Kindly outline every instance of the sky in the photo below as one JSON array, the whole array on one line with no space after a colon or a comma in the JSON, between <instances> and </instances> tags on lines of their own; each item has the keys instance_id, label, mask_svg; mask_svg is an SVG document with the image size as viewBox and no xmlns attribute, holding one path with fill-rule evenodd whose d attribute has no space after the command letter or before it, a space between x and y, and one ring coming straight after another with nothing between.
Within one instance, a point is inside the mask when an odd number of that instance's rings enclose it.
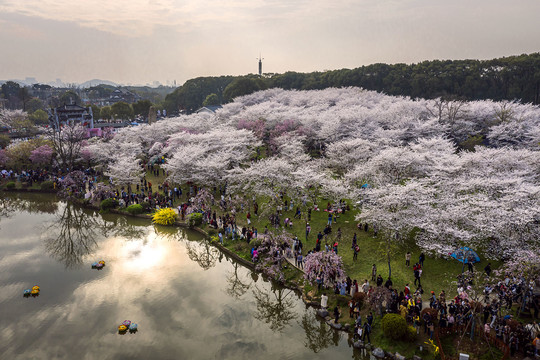
<instances>
[{"instance_id":1,"label":"sky","mask_svg":"<svg viewBox=\"0 0 540 360\"><path fill-rule=\"evenodd\" d=\"M411 63L436 59L487 59L540 51L539 0L533 0L227 0L0 0L0 80L34 77L40 82L48 82L59 78L68 83L79 83L96 78L127 84L144 84L159 81L164 84L176 80L178 85L191 78L199 76L239 75L258 72L258 54L263 56L263 73L282 73L286 71L308 72L357 67L374 63Z\"/></svg>"}]
</instances>

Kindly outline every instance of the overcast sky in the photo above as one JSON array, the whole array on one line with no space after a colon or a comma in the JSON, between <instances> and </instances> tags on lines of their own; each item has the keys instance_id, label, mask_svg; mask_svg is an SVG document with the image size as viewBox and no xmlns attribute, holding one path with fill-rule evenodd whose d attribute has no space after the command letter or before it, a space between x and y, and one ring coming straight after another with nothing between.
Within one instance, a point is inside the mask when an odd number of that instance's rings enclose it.
<instances>
[{"instance_id":1,"label":"overcast sky","mask_svg":"<svg viewBox=\"0 0 540 360\"><path fill-rule=\"evenodd\" d=\"M392 63L410 63L434 59L484 59L540 51L540 0L249 0L0 0L0 79L23 79L31 76L44 83L59 78L66 82L80 82L97 78L123 83L144 84L157 80L163 83L174 80L180 85L187 79L199 76L257 73L257 56L262 52L264 72L309 71L359 67L377 62Z\"/></svg>"}]
</instances>

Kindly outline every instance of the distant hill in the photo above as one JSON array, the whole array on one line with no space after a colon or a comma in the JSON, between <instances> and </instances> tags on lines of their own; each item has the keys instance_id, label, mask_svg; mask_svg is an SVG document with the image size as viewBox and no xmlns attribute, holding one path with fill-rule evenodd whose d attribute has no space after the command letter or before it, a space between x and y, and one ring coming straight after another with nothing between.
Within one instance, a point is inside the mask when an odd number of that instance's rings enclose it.
<instances>
[{"instance_id":1,"label":"distant hill","mask_svg":"<svg viewBox=\"0 0 540 360\"><path fill-rule=\"evenodd\" d=\"M288 90L310 90L334 87L359 87L392 95L431 99L439 97L468 100L515 100L525 103L540 104L540 53L533 53L486 60L441 60L425 61L414 64L390 64L378 63L351 69L343 69L312 73L289 72L281 74L267 74L262 77L253 74L241 76L200 77L186 81L182 86L166 96L164 105L168 113L174 113L182 109L189 113L201 108L208 95L215 94L221 103L226 103L236 97L271 88L282 88Z\"/></svg>"},{"instance_id":2,"label":"distant hill","mask_svg":"<svg viewBox=\"0 0 540 360\"><path fill-rule=\"evenodd\" d=\"M90 80L80 84L79 87L82 88L87 88L103 84L104 85L108 85L112 86L117 87L120 85L111 81L105 80L95 79L91 79L93 80Z\"/></svg>"}]
</instances>

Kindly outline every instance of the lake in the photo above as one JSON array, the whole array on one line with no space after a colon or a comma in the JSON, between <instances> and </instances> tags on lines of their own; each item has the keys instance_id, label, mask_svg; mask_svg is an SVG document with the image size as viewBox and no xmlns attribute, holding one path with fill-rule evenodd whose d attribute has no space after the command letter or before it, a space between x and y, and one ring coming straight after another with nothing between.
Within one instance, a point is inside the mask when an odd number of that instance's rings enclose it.
<instances>
[{"instance_id":1,"label":"lake","mask_svg":"<svg viewBox=\"0 0 540 360\"><path fill-rule=\"evenodd\" d=\"M4 193L0 199L0 359L309 359L364 358L364 354L353 349L347 334L335 331L315 317L314 310L308 309L295 293L263 279L261 275L239 265L205 241L200 234L181 228L153 226L149 220L101 213L60 202L53 195ZM137 333L119 334L118 327L125 319L139 324ZM23 291L35 285L41 286L39 297L23 297ZM107 262L102 270L92 269L91 264L100 260Z\"/></svg>"}]
</instances>

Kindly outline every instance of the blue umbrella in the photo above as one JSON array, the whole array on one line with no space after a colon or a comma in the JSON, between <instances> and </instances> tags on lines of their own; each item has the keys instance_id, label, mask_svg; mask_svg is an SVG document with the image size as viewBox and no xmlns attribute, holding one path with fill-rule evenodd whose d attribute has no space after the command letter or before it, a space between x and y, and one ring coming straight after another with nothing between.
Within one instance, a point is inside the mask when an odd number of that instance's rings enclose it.
<instances>
[{"instance_id":1,"label":"blue umbrella","mask_svg":"<svg viewBox=\"0 0 540 360\"><path fill-rule=\"evenodd\" d=\"M480 258L477 253L473 250L467 247L463 247L455 251L450 256L461 262L465 264L469 263L473 263L480 262Z\"/></svg>"}]
</instances>

